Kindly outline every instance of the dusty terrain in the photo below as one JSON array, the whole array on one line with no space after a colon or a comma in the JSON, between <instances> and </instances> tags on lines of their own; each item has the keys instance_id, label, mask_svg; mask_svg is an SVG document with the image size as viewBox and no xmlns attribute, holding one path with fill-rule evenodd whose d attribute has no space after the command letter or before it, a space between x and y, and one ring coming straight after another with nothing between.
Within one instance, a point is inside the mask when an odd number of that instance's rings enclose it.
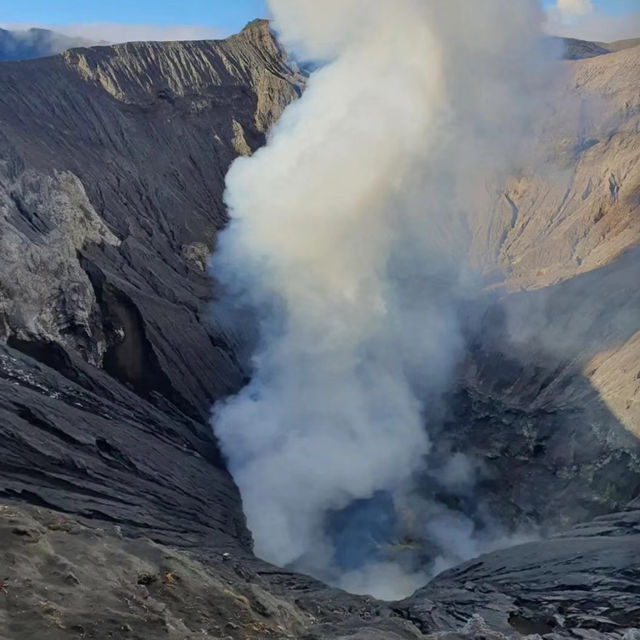
<instances>
[{"instance_id":1,"label":"dusty terrain","mask_svg":"<svg viewBox=\"0 0 640 640\"><path fill-rule=\"evenodd\" d=\"M445 573L406 601L386 604L333 591L309 579L280 572L243 553L225 555L208 551L184 551L154 543L150 539L124 537L120 526L97 526L45 509L10 504L0 507L0 559L3 577L0 583L0 639L132 638L137 639L164 637L182 640L271 638L315 640L420 638L450 640L482 637L495 640L510 637L548 638L631 639L640 614L638 591L640 530L638 505L630 505L627 511L603 517L547 541L532 543L485 556Z\"/></svg>"}]
</instances>

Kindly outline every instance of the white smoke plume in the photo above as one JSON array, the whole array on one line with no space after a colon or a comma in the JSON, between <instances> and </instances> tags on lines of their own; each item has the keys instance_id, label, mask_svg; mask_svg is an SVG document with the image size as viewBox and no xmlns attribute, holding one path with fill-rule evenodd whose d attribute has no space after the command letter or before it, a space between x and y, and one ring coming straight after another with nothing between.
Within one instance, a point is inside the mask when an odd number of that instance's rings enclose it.
<instances>
[{"instance_id":1,"label":"white smoke plume","mask_svg":"<svg viewBox=\"0 0 640 640\"><path fill-rule=\"evenodd\" d=\"M460 302L472 296L480 282L465 265L466 249L495 195L495 185L520 162L532 123L544 99L552 56L540 39L543 15L536 0L322 0L270 0L274 26L284 44L301 58L321 61L301 99L288 108L264 147L252 157L238 159L228 173L226 200L232 218L228 229L221 234L212 265L213 275L228 288L236 305L250 308L258 319L259 341L252 360L252 380L240 394L214 408L213 424L242 496L257 555L276 564L292 566L351 590L391 598L405 596L427 579L426 570L408 568L396 555L405 528L436 532L433 555L457 559L479 551L470 523L449 537L445 530L460 523L445 514L428 524L429 507L412 516L409 495L430 447L426 411L448 386L464 345L458 319ZM449 468L454 484L469 470Z\"/></svg>"}]
</instances>

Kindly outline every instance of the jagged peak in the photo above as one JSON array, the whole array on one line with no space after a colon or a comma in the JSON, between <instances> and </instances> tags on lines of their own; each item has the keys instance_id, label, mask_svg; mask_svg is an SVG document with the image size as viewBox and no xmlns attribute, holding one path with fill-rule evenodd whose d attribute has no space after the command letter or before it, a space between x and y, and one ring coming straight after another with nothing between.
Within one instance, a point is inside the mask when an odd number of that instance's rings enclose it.
<instances>
[{"instance_id":1,"label":"jagged peak","mask_svg":"<svg viewBox=\"0 0 640 640\"><path fill-rule=\"evenodd\" d=\"M266 49L271 53L280 48L274 35L271 30L270 20L259 18L251 21L237 34L230 37L229 40L242 40Z\"/></svg>"},{"instance_id":2,"label":"jagged peak","mask_svg":"<svg viewBox=\"0 0 640 640\"><path fill-rule=\"evenodd\" d=\"M241 33L249 31L253 31L257 30L263 32L270 32L270 20L263 18L259 18L249 21L242 30Z\"/></svg>"}]
</instances>

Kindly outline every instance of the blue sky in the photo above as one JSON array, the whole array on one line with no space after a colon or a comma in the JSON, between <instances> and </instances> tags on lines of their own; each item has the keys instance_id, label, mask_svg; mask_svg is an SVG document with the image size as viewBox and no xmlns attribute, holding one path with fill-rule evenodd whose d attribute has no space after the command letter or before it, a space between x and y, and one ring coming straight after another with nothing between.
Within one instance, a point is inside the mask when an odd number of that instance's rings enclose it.
<instances>
[{"instance_id":1,"label":"blue sky","mask_svg":"<svg viewBox=\"0 0 640 640\"><path fill-rule=\"evenodd\" d=\"M592 3L596 9L604 14L611 15L611 16L628 14L640 10L640 0L592 0ZM555 4L554 0L543 0L543 4L546 8Z\"/></svg>"},{"instance_id":2,"label":"blue sky","mask_svg":"<svg viewBox=\"0 0 640 640\"><path fill-rule=\"evenodd\" d=\"M77 35L110 40L129 39L216 37L239 31L249 19L266 15L265 0L4 0L0 0L0 26L46 26ZM540 0L547 9L553 7L556 3L589 9L578 12L551 12L549 28L556 32L594 39L614 39L618 36L623 37L640 36L640 0Z\"/></svg>"},{"instance_id":3,"label":"blue sky","mask_svg":"<svg viewBox=\"0 0 640 640\"><path fill-rule=\"evenodd\" d=\"M36 0L0 0L0 27L11 28L24 28L35 26L51 28L61 32L94 40L116 41L154 39L182 39L220 37L239 31L250 19L267 15L265 0Z\"/></svg>"},{"instance_id":4,"label":"blue sky","mask_svg":"<svg viewBox=\"0 0 640 640\"><path fill-rule=\"evenodd\" d=\"M593 40L609 41L640 36L640 0L541 0L547 10L548 16L547 30L553 33Z\"/></svg>"},{"instance_id":5,"label":"blue sky","mask_svg":"<svg viewBox=\"0 0 640 640\"><path fill-rule=\"evenodd\" d=\"M33 22L49 24L96 23L156 24L164 26L183 25L201 25L219 28L225 31L235 31L241 28L248 20L265 14L265 9L263 0L68 0L0 0L0 17L4 23L26 23Z\"/></svg>"}]
</instances>

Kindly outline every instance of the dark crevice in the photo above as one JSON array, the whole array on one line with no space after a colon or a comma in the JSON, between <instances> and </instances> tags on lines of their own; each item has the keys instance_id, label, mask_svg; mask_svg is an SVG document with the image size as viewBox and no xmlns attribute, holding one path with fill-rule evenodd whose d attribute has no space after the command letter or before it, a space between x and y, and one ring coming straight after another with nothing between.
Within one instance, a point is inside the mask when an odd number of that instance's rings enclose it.
<instances>
[{"instance_id":1,"label":"dark crevice","mask_svg":"<svg viewBox=\"0 0 640 640\"><path fill-rule=\"evenodd\" d=\"M34 468L27 470L19 466L10 464L3 462L3 468L8 472L12 472L13 478L19 478L25 474L28 483L37 483L37 486L46 490L59 491L64 495L77 495L89 498L103 500L107 498L112 502L122 505L132 506L136 506L136 503L131 502L113 494L113 492L109 493L98 491L70 480L66 480L41 470L47 467L43 464L38 468Z\"/></svg>"},{"instance_id":2,"label":"dark crevice","mask_svg":"<svg viewBox=\"0 0 640 640\"><path fill-rule=\"evenodd\" d=\"M130 297L123 291L107 281L102 270L86 258L80 255L80 264L87 274L92 285L103 317L105 334L107 338L107 348L103 360L103 368L110 376L133 389L139 395L152 402L154 393L158 393L167 399L186 415L200 423L202 419L198 410L175 389L162 367L152 345L147 336L144 321L139 309Z\"/></svg>"},{"instance_id":3,"label":"dark crevice","mask_svg":"<svg viewBox=\"0 0 640 640\"><path fill-rule=\"evenodd\" d=\"M37 215L28 209L20 195L12 191L8 194L21 217L21 220L29 226L38 236L46 233L51 230Z\"/></svg>"},{"instance_id":4,"label":"dark crevice","mask_svg":"<svg viewBox=\"0 0 640 640\"><path fill-rule=\"evenodd\" d=\"M528 617L518 614L513 614L509 617L508 621L512 628L524 635L532 635L536 634L543 635L552 633L557 624L556 620L552 616L532 617Z\"/></svg>"},{"instance_id":5,"label":"dark crevice","mask_svg":"<svg viewBox=\"0 0 640 640\"><path fill-rule=\"evenodd\" d=\"M71 381L81 384L77 370L74 366L70 356L60 344L44 340L23 340L14 336L10 336L7 340L7 345L12 348L58 372Z\"/></svg>"},{"instance_id":6,"label":"dark crevice","mask_svg":"<svg viewBox=\"0 0 640 640\"><path fill-rule=\"evenodd\" d=\"M54 425L48 422L42 417L36 415L32 409L22 405L16 405L16 412L19 417L37 428L70 445L75 446L80 446L83 444L67 433L59 429Z\"/></svg>"},{"instance_id":7,"label":"dark crevice","mask_svg":"<svg viewBox=\"0 0 640 640\"><path fill-rule=\"evenodd\" d=\"M46 500L40 495L31 491L26 490L0 489L0 497L3 498L16 500L19 502L25 502L31 505L59 511L64 511L54 504Z\"/></svg>"}]
</instances>

